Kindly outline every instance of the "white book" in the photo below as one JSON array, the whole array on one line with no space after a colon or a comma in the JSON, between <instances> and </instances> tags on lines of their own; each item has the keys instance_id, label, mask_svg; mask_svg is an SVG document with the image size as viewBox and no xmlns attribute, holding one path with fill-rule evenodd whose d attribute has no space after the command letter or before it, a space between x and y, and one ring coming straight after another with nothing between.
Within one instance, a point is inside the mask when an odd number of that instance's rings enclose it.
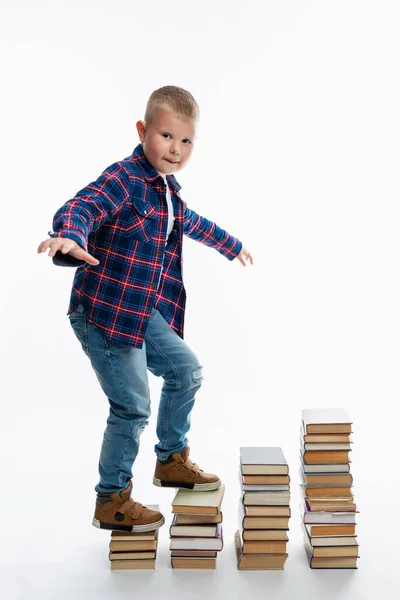
<instances>
[{"instance_id":1,"label":"white book","mask_svg":"<svg viewBox=\"0 0 400 600\"><path fill-rule=\"evenodd\" d=\"M276 484L278 485L268 484L241 484L243 491L255 492L262 491L269 491L273 492L278 491L290 491L290 485L282 485Z\"/></svg>"},{"instance_id":2,"label":"white book","mask_svg":"<svg viewBox=\"0 0 400 600\"><path fill-rule=\"evenodd\" d=\"M302 418L306 433L330 432L351 432L352 421L347 411L343 408L325 408L323 409L318 408L314 409L306 409L302 410Z\"/></svg>"},{"instance_id":3,"label":"white book","mask_svg":"<svg viewBox=\"0 0 400 600\"><path fill-rule=\"evenodd\" d=\"M300 438L300 447L303 452L306 450L310 451L317 450L351 450L351 443L317 443L311 442L313 443L305 442Z\"/></svg>"},{"instance_id":4,"label":"white book","mask_svg":"<svg viewBox=\"0 0 400 600\"><path fill-rule=\"evenodd\" d=\"M302 514L303 512L303 520L305 524L356 524L356 512L342 512L320 511L307 511L306 506L304 505L299 508Z\"/></svg>"},{"instance_id":5,"label":"white book","mask_svg":"<svg viewBox=\"0 0 400 600\"><path fill-rule=\"evenodd\" d=\"M217 536L213 538L197 537L172 537L170 540L170 550L211 550L220 551L223 547L223 533L221 524L218 524L217 529Z\"/></svg>"},{"instance_id":6,"label":"white book","mask_svg":"<svg viewBox=\"0 0 400 600\"><path fill-rule=\"evenodd\" d=\"M280 447L240 447L240 456L241 470L243 474L279 474L288 475L288 466L286 460Z\"/></svg>"}]
</instances>

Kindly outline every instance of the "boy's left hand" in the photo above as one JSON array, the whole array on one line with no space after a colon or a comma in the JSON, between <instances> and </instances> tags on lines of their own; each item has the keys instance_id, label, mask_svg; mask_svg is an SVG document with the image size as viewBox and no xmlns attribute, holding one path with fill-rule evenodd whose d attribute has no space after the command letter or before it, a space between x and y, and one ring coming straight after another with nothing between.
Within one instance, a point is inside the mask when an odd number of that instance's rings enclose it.
<instances>
[{"instance_id":1,"label":"boy's left hand","mask_svg":"<svg viewBox=\"0 0 400 600\"><path fill-rule=\"evenodd\" d=\"M243 266L247 266L245 259L249 261L253 266L253 260L252 256L248 250L243 247L240 253L234 258L236 258L241 262Z\"/></svg>"}]
</instances>

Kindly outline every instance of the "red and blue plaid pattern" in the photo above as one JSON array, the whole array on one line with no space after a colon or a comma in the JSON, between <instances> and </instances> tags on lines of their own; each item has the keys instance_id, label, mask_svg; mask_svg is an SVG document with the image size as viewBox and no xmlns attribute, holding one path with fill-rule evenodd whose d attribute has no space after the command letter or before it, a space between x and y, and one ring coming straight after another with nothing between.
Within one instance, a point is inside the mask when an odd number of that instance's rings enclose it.
<instances>
[{"instance_id":1,"label":"red and blue plaid pattern","mask_svg":"<svg viewBox=\"0 0 400 600\"><path fill-rule=\"evenodd\" d=\"M146 159L140 143L131 156L108 167L95 182L90 183L59 209L54 216L52 237L65 237L73 239L101 262L96 266L85 263L75 271L68 314L82 304L88 319L104 331L110 339L141 348L152 307L157 308L176 333L183 339L186 295L182 279L182 246L183 234L215 249L231 261L241 252L242 243L212 222L190 210L180 197L180 186L173 175L167 175L175 217L174 227L167 241L168 210L164 180Z\"/></svg>"}]
</instances>

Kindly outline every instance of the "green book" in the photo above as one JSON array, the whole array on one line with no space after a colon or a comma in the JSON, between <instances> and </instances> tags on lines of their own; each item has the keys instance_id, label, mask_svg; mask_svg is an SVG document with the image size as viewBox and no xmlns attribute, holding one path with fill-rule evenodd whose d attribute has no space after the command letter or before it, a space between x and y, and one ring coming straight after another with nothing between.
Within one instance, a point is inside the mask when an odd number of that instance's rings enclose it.
<instances>
[{"instance_id":1,"label":"green book","mask_svg":"<svg viewBox=\"0 0 400 600\"><path fill-rule=\"evenodd\" d=\"M179 489L172 501L172 513L178 513L200 515L202 514L215 515L219 514L225 490L224 484L220 484L222 485L216 490L200 492L188 490Z\"/></svg>"}]
</instances>

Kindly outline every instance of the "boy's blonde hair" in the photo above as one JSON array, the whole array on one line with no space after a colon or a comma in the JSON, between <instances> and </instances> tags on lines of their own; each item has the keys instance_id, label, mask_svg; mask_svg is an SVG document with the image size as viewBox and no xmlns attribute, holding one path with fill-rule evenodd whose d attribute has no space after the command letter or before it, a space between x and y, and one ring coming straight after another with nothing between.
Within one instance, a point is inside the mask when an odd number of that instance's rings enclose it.
<instances>
[{"instance_id":1,"label":"boy's blonde hair","mask_svg":"<svg viewBox=\"0 0 400 600\"><path fill-rule=\"evenodd\" d=\"M147 103L145 115L144 119L146 124L150 124L155 113L159 109L171 110L175 115L191 121L196 121L199 116L199 106L191 93L179 87L173 86L165 86L156 90L151 94Z\"/></svg>"}]
</instances>

